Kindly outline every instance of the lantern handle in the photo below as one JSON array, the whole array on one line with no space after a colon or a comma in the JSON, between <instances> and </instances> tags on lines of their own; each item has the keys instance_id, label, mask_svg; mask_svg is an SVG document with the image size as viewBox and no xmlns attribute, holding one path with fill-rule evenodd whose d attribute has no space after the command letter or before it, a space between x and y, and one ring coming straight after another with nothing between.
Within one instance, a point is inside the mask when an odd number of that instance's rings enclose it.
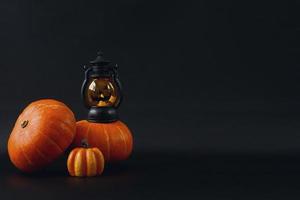
<instances>
[{"instance_id":1,"label":"lantern handle","mask_svg":"<svg viewBox=\"0 0 300 200\"><path fill-rule=\"evenodd\" d=\"M85 105L85 106L89 108L90 107L86 104L85 99L85 90L87 86L87 84L89 77L89 73L90 73L92 69L91 67L87 67L85 64L84 67L83 67L85 71L85 78L82 85L81 90L81 97Z\"/></svg>"},{"instance_id":2,"label":"lantern handle","mask_svg":"<svg viewBox=\"0 0 300 200\"><path fill-rule=\"evenodd\" d=\"M122 85L119 79L118 69L118 65L116 63L115 66L114 65L113 70L114 72L112 76L116 84L117 84L119 96L119 100L116 106L116 108L120 108L119 107L123 100L123 90Z\"/></svg>"},{"instance_id":3,"label":"lantern handle","mask_svg":"<svg viewBox=\"0 0 300 200\"><path fill-rule=\"evenodd\" d=\"M90 70L91 72L91 67L89 66L84 65L83 67L85 71L85 79L88 79L89 75Z\"/></svg>"}]
</instances>

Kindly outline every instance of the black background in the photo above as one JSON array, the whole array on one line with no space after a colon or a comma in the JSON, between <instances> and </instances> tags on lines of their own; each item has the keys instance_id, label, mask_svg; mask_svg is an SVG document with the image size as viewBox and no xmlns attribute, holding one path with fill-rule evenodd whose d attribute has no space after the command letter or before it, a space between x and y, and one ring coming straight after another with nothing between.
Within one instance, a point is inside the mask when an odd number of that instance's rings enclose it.
<instances>
[{"instance_id":1,"label":"black background","mask_svg":"<svg viewBox=\"0 0 300 200\"><path fill-rule=\"evenodd\" d=\"M1 183L8 187L3 191L7 197L21 195L32 198L32 192L49 198L54 196L53 190L57 190L57 196L65 198L72 196L79 198L94 197L107 199L122 198L134 199L193 198L205 197L209 199L270 198L297 197L298 191L300 140L299 70L300 32L299 3L295 1L161 1L120 1L37 1L1 0L0 5L0 75L1 104L0 108L1 148L3 165L1 174L5 177ZM97 179L68 179L66 172L59 167L31 177L18 173L7 160L6 149L7 138L19 113L29 102L43 98L53 98L63 101L73 110L78 120L85 118L86 112L80 98L80 89L84 75L83 66L93 59L100 48L107 57L120 66L119 71L125 94L120 110L121 119L132 129L135 140L135 149L131 159L118 165L109 167L105 175Z\"/></svg>"}]
</instances>

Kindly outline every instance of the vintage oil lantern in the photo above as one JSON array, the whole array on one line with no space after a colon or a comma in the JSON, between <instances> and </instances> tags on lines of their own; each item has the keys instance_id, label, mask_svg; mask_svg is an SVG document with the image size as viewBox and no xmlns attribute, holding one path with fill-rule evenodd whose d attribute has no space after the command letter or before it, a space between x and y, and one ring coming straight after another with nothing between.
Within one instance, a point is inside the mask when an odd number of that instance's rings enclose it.
<instances>
[{"instance_id":1,"label":"vintage oil lantern","mask_svg":"<svg viewBox=\"0 0 300 200\"><path fill-rule=\"evenodd\" d=\"M112 65L110 61L105 60L102 53L98 51L98 55L95 60L90 62L90 66L85 68L85 79L82 86L81 92L82 96L85 106L89 109L88 116L88 121L93 122L102 122L104 123L116 121L118 118L117 109L121 102L122 97L121 90L121 84L118 77L117 65Z\"/></svg>"},{"instance_id":2,"label":"vintage oil lantern","mask_svg":"<svg viewBox=\"0 0 300 200\"><path fill-rule=\"evenodd\" d=\"M102 52L99 52L95 60L91 61L89 66L85 67L85 79L82 86L81 93L82 99L85 105L89 110L86 120L78 121L76 134L74 142L74 146L80 146L82 140L87 140L91 147L98 147L102 152L106 161L115 161L124 160L128 158L132 151L133 145L133 140L131 132L125 124L119 120L117 110L122 100L122 89L118 74L118 69L117 65L113 65L110 61L104 59Z\"/></svg>"}]
</instances>

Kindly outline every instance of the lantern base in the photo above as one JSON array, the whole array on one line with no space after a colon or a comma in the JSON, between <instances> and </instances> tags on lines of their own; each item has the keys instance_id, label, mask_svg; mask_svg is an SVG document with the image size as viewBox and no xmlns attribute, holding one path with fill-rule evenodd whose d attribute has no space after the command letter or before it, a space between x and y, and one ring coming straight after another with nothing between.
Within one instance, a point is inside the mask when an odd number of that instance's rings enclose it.
<instances>
[{"instance_id":1,"label":"lantern base","mask_svg":"<svg viewBox=\"0 0 300 200\"><path fill-rule=\"evenodd\" d=\"M108 123L113 122L118 120L118 116L117 111L114 107L91 107L89 111L87 120L90 122L95 122Z\"/></svg>"}]
</instances>

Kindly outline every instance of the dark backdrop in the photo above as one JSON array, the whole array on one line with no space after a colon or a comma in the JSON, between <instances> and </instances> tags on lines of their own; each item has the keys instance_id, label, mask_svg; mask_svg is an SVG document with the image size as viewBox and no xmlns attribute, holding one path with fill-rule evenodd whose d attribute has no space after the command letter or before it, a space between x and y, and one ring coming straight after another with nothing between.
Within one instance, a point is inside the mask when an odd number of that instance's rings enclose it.
<instances>
[{"instance_id":1,"label":"dark backdrop","mask_svg":"<svg viewBox=\"0 0 300 200\"><path fill-rule=\"evenodd\" d=\"M1 100L0 110L1 142L1 149L6 150L6 139L19 112L31 101L42 98L53 98L61 100L72 108L78 119L84 118L86 111L81 104L80 89L84 74L83 65L94 58L100 48L105 55L120 66L120 74L124 87L125 98L120 110L122 119L132 128L136 139L136 148L174 149L178 150L248 152L298 151L300 125L298 121L299 105L299 34L300 26L298 1L249 2L233 1L134 1L37 1L3 0L0 4L0 58L1 74L0 80Z\"/></svg>"}]
</instances>

